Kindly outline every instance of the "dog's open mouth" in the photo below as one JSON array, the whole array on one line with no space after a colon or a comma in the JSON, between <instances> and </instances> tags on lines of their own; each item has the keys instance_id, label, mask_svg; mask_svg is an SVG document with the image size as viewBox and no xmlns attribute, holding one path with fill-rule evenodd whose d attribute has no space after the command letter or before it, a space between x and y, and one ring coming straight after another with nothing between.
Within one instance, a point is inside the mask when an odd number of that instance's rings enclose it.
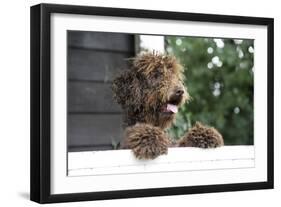
<instances>
[{"instance_id":1,"label":"dog's open mouth","mask_svg":"<svg viewBox=\"0 0 281 207\"><path fill-rule=\"evenodd\" d=\"M178 106L174 104L169 103L165 104L162 108L162 113L167 114L174 114L178 112Z\"/></svg>"},{"instance_id":2,"label":"dog's open mouth","mask_svg":"<svg viewBox=\"0 0 281 207\"><path fill-rule=\"evenodd\" d=\"M170 98L168 102L166 102L163 106L162 104L161 110L162 114L167 115L172 115L177 113L178 111L178 109L182 100L182 96L178 97L174 96Z\"/></svg>"}]
</instances>

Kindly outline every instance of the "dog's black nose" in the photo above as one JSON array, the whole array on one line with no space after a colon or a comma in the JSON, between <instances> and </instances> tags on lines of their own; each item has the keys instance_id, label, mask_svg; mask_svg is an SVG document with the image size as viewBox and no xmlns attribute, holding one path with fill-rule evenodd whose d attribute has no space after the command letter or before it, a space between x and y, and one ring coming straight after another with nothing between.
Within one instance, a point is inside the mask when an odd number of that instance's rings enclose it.
<instances>
[{"instance_id":1,"label":"dog's black nose","mask_svg":"<svg viewBox=\"0 0 281 207\"><path fill-rule=\"evenodd\" d=\"M183 95L184 91L182 89L178 89L175 94L176 96L180 96Z\"/></svg>"}]
</instances>

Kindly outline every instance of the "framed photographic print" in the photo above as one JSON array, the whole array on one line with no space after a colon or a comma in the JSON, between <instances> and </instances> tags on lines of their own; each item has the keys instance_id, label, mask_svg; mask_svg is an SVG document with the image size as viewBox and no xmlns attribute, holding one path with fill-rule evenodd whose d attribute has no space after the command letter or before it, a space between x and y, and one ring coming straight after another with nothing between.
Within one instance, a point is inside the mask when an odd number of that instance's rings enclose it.
<instances>
[{"instance_id":1,"label":"framed photographic print","mask_svg":"<svg viewBox=\"0 0 281 207\"><path fill-rule=\"evenodd\" d=\"M31 200L42 203L126 198L246 190L273 188L273 19L269 18L203 14L110 8L46 4L31 6Z\"/></svg>"}]
</instances>

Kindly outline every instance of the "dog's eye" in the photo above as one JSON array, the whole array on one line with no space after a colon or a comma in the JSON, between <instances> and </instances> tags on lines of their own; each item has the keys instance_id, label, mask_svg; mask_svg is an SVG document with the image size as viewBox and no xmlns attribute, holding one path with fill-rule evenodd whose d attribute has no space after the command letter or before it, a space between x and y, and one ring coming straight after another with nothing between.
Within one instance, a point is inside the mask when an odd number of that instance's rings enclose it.
<instances>
[{"instance_id":1,"label":"dog's eye","mask_svg":"<svg viewBox=\"0 0 281 207\"><path fill-rule=\"evenodd\" d=\"M152 76L155 80L156 79L160 78L162 74L161 73L160 71L155 71Z\"/></svg>"},{"instance_id":2,"label":"dog's eye","mask_svg":"<svg viewBox=\"0 0 281 207\"><path fill-rule=\"evenodd\" d=\"M142 80L142 75L140 73L136 73L136 78L140 80L141 78Z\"/></svg>"}]
</instances>

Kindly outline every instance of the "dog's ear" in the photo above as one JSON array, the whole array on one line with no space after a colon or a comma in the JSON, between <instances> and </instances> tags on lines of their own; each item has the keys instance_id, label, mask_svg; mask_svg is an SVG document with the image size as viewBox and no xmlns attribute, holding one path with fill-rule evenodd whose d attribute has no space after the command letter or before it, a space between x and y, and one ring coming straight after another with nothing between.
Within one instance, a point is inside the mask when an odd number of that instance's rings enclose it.
<instances>
[{"instance_id":1,"label":"dog's ear","mask_svg":"<svg viewBox=\"0 0 281 207\"><path fill-rule=\"evenodd\" d=\"M126 71L125 71L120 75L113 80L112 88L113 94L114 99L118 102L117 103L121 105L123 109L127 108L132 107L136 109L140 106L141 100L141 85L134 71L128 71L130 70Z\"/></svg>"}]
</instances>

